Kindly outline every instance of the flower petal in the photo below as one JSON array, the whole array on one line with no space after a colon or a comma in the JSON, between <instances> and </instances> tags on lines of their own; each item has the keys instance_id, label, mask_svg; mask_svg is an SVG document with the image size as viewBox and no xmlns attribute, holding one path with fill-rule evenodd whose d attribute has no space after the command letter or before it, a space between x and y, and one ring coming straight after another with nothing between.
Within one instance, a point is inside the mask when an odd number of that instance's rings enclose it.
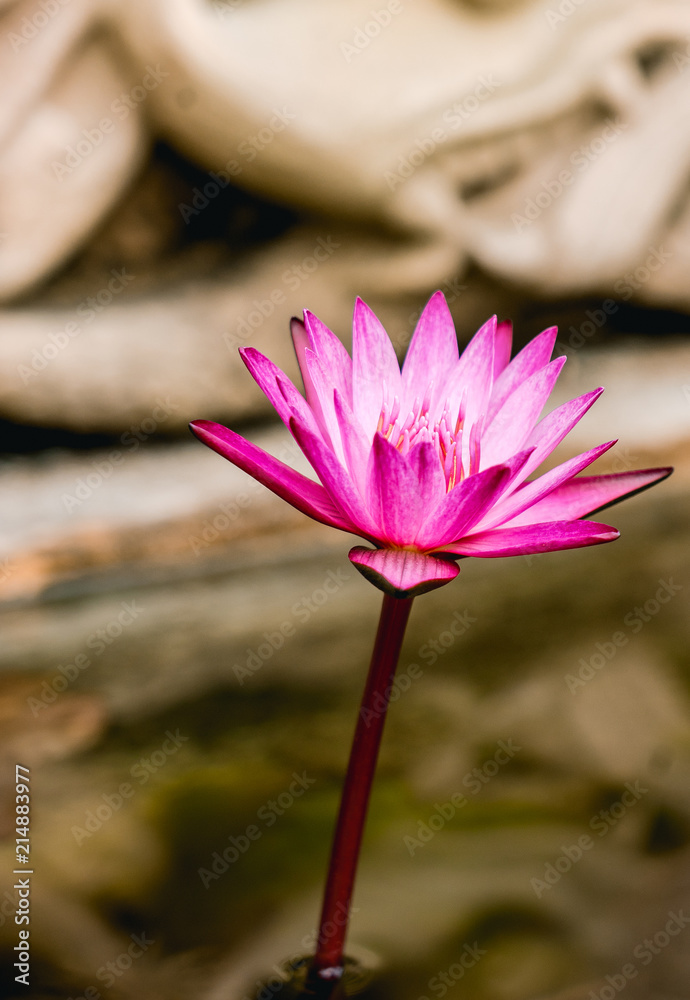
<instances>
[{"instance_id":1,"label":"flower petal","mask_svg":"<svg viewBox=\"0 0 690 1000\"><path fill-rule=\"evenodd\" d=\"M441 291L436 291L430 298L420 316L404 361L402 372L406 406L411 406L416 395L423 396L429 384L433 383L437 388L446 381L448 374L457 365L459 353L457 338L453 321L445 297Z\"/></svg>"},{"instance_id":2,"label":"flower petal","mask_svg":"<svg viewBox=\"0 0 690 1000\"><path fill-rule=\"evenodd\" d=\"M240 468L297 509L318 521L349 532L358 532L355 524L334 504L324 488L224 426L210 421L198 420L190 424L191 431L205 444Z\"/></svg>"},{"instance_id":3,"label":"flower petal","mask_svg":"<svg viewBox=\"0 0 690 1000\"><path fill-rule=\"evenodd\" d=\"M308 371L313 394L312 409L316 417L324 440L342 463L346 463L342 444L341 431L341 425L336 414L334 404L334 388L318 357L311 349L307 348L304 353L304 360Z\"/></svg>"},{"instance_id":4,"label":"flower petal","mask_svg":"<svg viewBox=\"0 0 690 1000\"><path fill-rule=\"evenodd\" d=\"M497 325L495 315L480 328L467 345L459 359L447 383L446 393L452 409L459 404L464 390L466 390L464 409L465 426L470 427L476 423L483 423L483 418L492 387L495 358L494 351Z\"/></svg>"},{"instance_id":5,"label":"flower petal","mask_svg":"<svg viewBox=\"0 0 690 1000\"><path fill-rule=\"evenodd\" d=\"M336 335L311 312L304 310L304 326L309 339L309 345L319 359L324 369L328 372L334 387L338 389L347 401L352 403L352 360L344 346Z\"/></svg>"},{"instance_id":6,"label":"flower petal","mask_svg":"<svg viewBox=\"0 0 690 1000\"><path fill-rule=\"evenodd\" d=\"M590 465L615 444L614 440L598 446L567 461L549 471L537 479L525 484L498 503L488 514L478 527L486 530L508 522L513 524L516 517L536 505L563 483L575 476ZM533 523L551 520L547 517L530 516L528 520L518 523ZM554 516L552 520L563 520L567 515ZM578 517L591 512L584 510Z\"/></svg>"},{"instance_id":7,"label":"flower petal","mask_svg":"<svg viewBox=\"0 0 690 1000\"><path fill-rule=\"evenodd\" d=\"M465 479L446 494L418 533L415 544L423 549L445 549L446 543L455 541L475 525L503 493L531 453L527 451L516 455L507 463L490 468Z\"/></svg>"},{"instance_id":8,"label":"flower petal","mask_svg":"<svg viewBox=\"0 0 690 1000\"><path fill-rule=\"evenodd\" d=\"M367 502L370 513L381 530L381 540L391 544L403 546L411 544L426 513L445 492L445 480L435 447L429 442L421 442L404 455L381 434L377 433L374 438L367 469Z\"/></svg>"},{"instance_id":9,"label":"flower petal","mask_svg":"<svg viewBox=\"0 0 690 1000\"><path fill-rule=\"evenodd\" d=\"M333 443L328 427L328 421L325 416L319 392L314 383L314 379L307 358L308 354L314 355L311 345L311 340L303 322L293 317L291 321L291 331L294 347L301 373L308 405L312 411L324 438L329 444Z\"/></svg>"},{"instance_id":10,"label":"flower petal","mask_svg":"<svg viewBox=\"0 0 690 1000\"><path fill-rule=\"evenodd\" d=\"M274 407L284 424L289 427L290 419L295 416L308 426L315 433L320 433L316 420L308 404L285 373L255 348L240 348L240 356L255 380Z\"/></svg>"},{"instance_id":11,"label":"flower petal","mask_svg":"<svg viewBox=\"0 0 690 1000\"><path fill-rule=\"evenodd\" d=\"M279 388L278 381L279 376L289 382L288 376L256 348L240 348L239 353L250 373L276 410L282 421L287 425L292 414L291 410Z\"/></svg>"},{"instance_id":12,"label":"flower petal","mask_svg":"<svg viewBox=\"0 0 690 1000\"><path fill-rule=\"evenodd\" d=\"M345 465L349 472L351 479L357 484L359 491L362 496L366 495L366 477L369 455L371 446L358 420L348 403L336 389L334 393L334 410L339 426L345 461Z\"/></svg>"},{"instance_id":13,"label":"flower petal","mask_svg":"<svg viewBox=\"0 0 690 1000\"><path fill-rule=\"evenodd\" d=\"M356 533L376 541L379 536L379 528L370 515L359 492L349 474L319 436L315 434L293 417L290 423L290 428L297 442L318 476L335 506L341 509L345 518L351 522Z\"/></svg>"},{"instance_id":14,"label":"flower petal","mask_svg":"<svg viewBox=\"0 0 690 1000\"><path fill-rule=\"evenodd\" d=\"M418 552L399 549L367 549L363 547L354 547L349 554L350 560L368 580L384 592L400 598L410 598L437 588L449 582L459 574L459 568L455 562Z\"/></svg>"},{"instance_id":15,"label":"flower petal","mask_svg":"<svg viewBox=\"0 0 690 1000\"><path fill-rule=\"evenodd\" d=\"M493 377L495 382L498 377L505 369L510 361L510 357L512 346L512 332L513 334L512 322L508 321L502 321L497 323L494 347L494 364Z\"/></svg>"},{"instance_id":16,"label":"flower petal","mask_svg":"<svg viewBox=\"0 0 690 1000\"><path fill-rule=\"evenodd\" d=\"M546 415L535 427L525 442L526 447L533 447L534 451L531 458L526 465L522 473L525 477L538 468L577 423L603 392L603 388L599 387L558 407Z\"/></svg>"},{"instance_id":17,"label":"flower petal","mask_svg":"<svg viewBox=\"0 0 690 1000\"><path fill-rule=\"evenodd\" d=\"M444 547L445 551L461 555L487 558L536 553L581 547L612 541L619 537L619 532L613 527L595 522L577 520L532 524L518 527L500 528L472 535Z\"/></svg>"},{"instance_id":18,"label":"flower petal","mask_svg":"<svg viewBox=\"0 0 690 1000\"><path fill-rule=\"evenodd\" d=\"M481 463L483 467L491 466L502 462L524 446L551 392L566 359L561 356L533 374L526 381L522 382L508 398L484 432L481 442Z\"/></svg>"},{"instance_id":19,"label":"flower petal","mask_svg":"<svg viewBox=\"0 0 690 1000\"><path fill-rule=\"evenodd\" d=\"M357 298L354 311L353 326L353 410L358 416L365 431L373 436L382 409L384 385L392 396L400 394L401 388L400 368L395 351L388 335L374 313L361 299Z\"/></svg>"},{"instance_id":20,"label":"flower petal","mask_svg":"<svg viewBox=\"0 0 690 1000\"><path fill-rule=\"evenodd\" d=\"M557 336L557 327L550 327L542 332L525 346L506 367L495 383L489 408L487 412L486 427L490 423L508 398L521 383L548 364Z\"/></svg>"},{"instance_id":21,"label":"flower petal","mask_svg":"<svg viewBox=\"0 0 690 1000\"><path fill-rule=\"evenodd\" d=\"M511 525L521 525L552 520L575 519L591 515L632 496L667 478L673 470L669 467L587 477L573 478L561 484L544 498L511 520Z\"/></svg>"}]
</instances>

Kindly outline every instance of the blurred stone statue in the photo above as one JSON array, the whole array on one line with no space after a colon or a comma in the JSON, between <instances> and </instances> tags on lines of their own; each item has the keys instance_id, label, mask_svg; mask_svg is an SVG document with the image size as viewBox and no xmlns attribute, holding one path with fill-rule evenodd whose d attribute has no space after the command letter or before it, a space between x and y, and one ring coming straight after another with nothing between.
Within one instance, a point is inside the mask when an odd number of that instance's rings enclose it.
<instances>
[{"instance_id":1,"label":"blurred stone statue","mask_svg":"<svg viewBox=\"0 0 690 1000\"><path fill-rule=\"evenodd\" d=\"M4 0L0 5L2 99L0 105L0 296L5 301L0 338L0 414L15 421L115 430L148 413L156 393L172 393L177 409L170 425L197 415L249 415L262 405L246 382L234 348L250 340L289 366L286 319L306 305L332 323L348 314L354 294L367 295L375 306L398 300L420 303L433 288L462 279L471 264L494 279L544 298L587 294L686 309L690 303L690 204L687 180L690 169L690 3L686 0L435 0L130 0ZM226 191L238 189L296 211L299 222L235 260L148 275L146 252L174 226L189 226L213 218ZM207 173L157 216L148 190L136 190L157 139ZM60 282L64 269L108 227L130 251L125 268L115 252L95 278Z\"/></svg>"}]
</instances>

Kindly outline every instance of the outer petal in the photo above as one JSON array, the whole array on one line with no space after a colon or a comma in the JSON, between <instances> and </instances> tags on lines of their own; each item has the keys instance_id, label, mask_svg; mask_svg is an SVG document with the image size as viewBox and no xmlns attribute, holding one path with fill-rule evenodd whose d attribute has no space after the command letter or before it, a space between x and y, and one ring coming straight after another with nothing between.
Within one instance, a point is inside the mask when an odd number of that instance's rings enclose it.
<instances>
[{"instance_id":1,"label":"outer petal","mask_svg":"<svg viewBox=\"0 0 690 1000\"><path fill-rule=\"evenodd\" d=\"M379 549L373 550L355 546L349 553L350 560L367 579L384 592L400 598L409 598L435 589L449 582L458 575L459 569L455 562L418 552L400 549Z\"/></svg>"},{"instance_id":2,"label":"outer petal","mask_svg":"<svg viewBox=\"0 0 690 1000\"><path fill-rule=\"evenodd\" d=\"M240 468L296 508L316 520L348 532L359 533L356 525L335 506L325 489L224 426L210 421L198 420L190 424L191 431L205 444Z\"/></svg>"},{"instance_id":3,"label":"outer petal","mask_svg":"<svg viewBox=\"0 0 690 1000\"><path fill-rule=\"evenodd\" d=\"M310 311L304 310L304 325L309 341L309 345L321 362L325 370L330 373L333 384L350 403L352 399L352 360L338 337L315 316Z\"/></svg>"},{"instance_id":4,"label":"outer petal","mask_svg":"<svg viewBox=\"0 0 690 1000\"><path fill-rule=\"evenodd\" d=\"M552 520L575 519L591 515L646 489L668 477L673 470L669 467L596 476L573 478L557 487L543 499L511 520L511 525L522 525Z\"/></svg>"},{"instance_id":5,"label":"outer petal","mask_svg":"<svg viewBox=\"0 0 690 1000\"><path fill-rule=\"evenodd\" d=\"M353 324L353 410L358 416L366 432L373 435L380 415L383 401L384 383L392 395L401 394L400 369L396 354L389 337L373 311L358 297L355 306Z\"/></svg>"},{"instance_id":6,"label":"outer petal","mask_svg":"<svg viewBox=\"0 0 690 1000\"><path fill-rule=\"evenodd\" d=\"M285 373L255 348L241 348L240 353L242 359L255 380L272 404L283 422L289 427L290 419L295 416L308 426L315 433L321 433L311 410L305 400Z\"/></svg>"},{"instance_id":7,"label":"outer petal","mask_svg":"<svg viewBox=\"0 0 690 1000\"><path fill-rule=\"evenodd\" d=\"M280 377L286 381L291 382L282 370L256 349L251 348L240 348L239 352L250 373L276 410L282 421L287 425L292 414L291 409L287 403L278 383Z\"/></svg>"},{"instance_id":8,"label":"outer petal","mask_svg":"<svg viewBox=\"0 0 690 1000\"><path fill-rule=\"evenodd\" d=\"M477 331L465 348L447 384L446 393L453 409L455 400L459 404L463 389L467 390L465 406L465 423L470 426L483 418L492 387L495 358L494 353L497 326L495 315Z\"/></svg>"},{"instance_id":9,"label":"outer petal","mask_svg":"<svg viewBox=\"0 0 690 1000\"><path fill-rule=\"evenodd\" d=\"M524 381L508 398L491 423L485 429L481 443L481 464L485 467L500 463L524 446L551 392L566 359L562 357L554 360Z\"/></svg>"},{"instance_id":10,"label":"outer petal","mask_svg":"<svg viewBox=\"0 0 690 1000\"><path fill-rule=\"evenodd\" d=\"M600 387L558 407L546 415L535 427L525 443L527 447L533 447L534 451L522 473L525 477L539 467L599 397L604 390Z\"/></svg>"},{"instance_id":11,"label":"outer petal","mask_svg":"<svg viewBox=\"0 0 690 1000\"><path fill-rule=\"evenodd\" d=\"M371 445L351 407L336 389L334 393L334 410L339 426L346 466L353 482L357 484L359 491L363 497L366 493L366 475Z\"/></svg>"},{"instance_id":12,"label":"outer petal","mask_svg":"<svg viewBox=\"0 0 690 1000\"><path fill-rule=\"evenodd\" d=\"M586 468L615 444L615 440L596 447L561 464L537 479L525 484L497 504L478 527L484 531L504 523L512 523L517 516L536 505L563 483L574 477L581 471ZM563 520L569 515L558 517L529 517L528 521L520 523L533 523L550 520ZM583 515L592 511L582 511Z\"/></svg>"},{"instance_id":13,"label":"outer petal","mask_svg":"<svg viewBox=\"0 0 690 1000\"><path fill-rule=\"evenodd\" d=\"M357 489L348 473L320 438L297 420L293 419L290 423L290 428L297 442L322 482L334 505L342 511L345 519L356 525L355 533L374 540L380 539L380 528L370 515Z\"/></svg>"},{"instance_id":14,"label":"outer petal","mask_svg":"<svg viewBox=\"0 0 690 1000\"><path fill-rule=\"evenodd\" d=\"M405 358L402 371L406 406L412 406L415 395L423 396L429 384L433 382L437 388L446 381L447 376L457 363L459 354L457 338L452 318L445 297L441 291L436 291L428 301L419 319Z\"/></svg>"},{"instance_id":15,"label":"outer petal","mask_svg":"<svg viewBox=\"0 0 690 1000\"><path fill-rule=\"evenodd\" d=\"M340 424L337 418L334 406L334 396L335 390L318 357L311 349L307 348L304 353L304 358L312 388L314 400L312 404L312 409L317 417L324 441L329 444L341 462L345 461L342 445Z\"/></svg>"},{"instance_id":16,"label":"outer petal","mask_svg":"<svg viewBox=\"0 0 690 1000\"><path fill-rule=\"evenodd\" d=\"M430 442L423 442L411 449L405 457L382 434L376 433L369 458L368 474L367 503L372 516L381 527L381 539L394 545L411 545L431 506L436 504L445 491L445 481L435 448Z\"/></svg>"},{"instance_id":17,"label":"outer petal","mask_svg":"<svg viewBox=\"0 0 690 1000\"><path fill-rule=\"evenodd\" d=\"M418 533L415 544L424 549L440 549L445 547L446 543L455 541L475 525L503 493L529 456L531 452L522 452L505 465L498 465L467 478L451 490L441 501Z\"/></svg>"},{"instance_id":18,"label":"outer petal","mask_svg":"<svg viewBox=\"0 0 690 1000\"><path fill-rule=\"evenodd\" d=\"M313 413L322 435L327 443L333 445L333 437L329 428L328 411L324 404L327 400L322 401L323 389L323 375L319 378L314 378L314 368L318 368L317 377L321 374L317 356L311 347L311 339L302 321L294 317L291 321L291 330L295 351L300 369L305 390L307 402ZM296 414L304 420L303 415L298 410ZM315 359L310 366L309 358ZM331 396L333 391L331 387Z\"/></svg>"},{"instance_id":19,"label":"outer petal","mask_svg":"<svg viewBox=\"0 0 690 1000\"><path fill-rule=\"evenodd\" d=\"M494 350L494 372L493 370L494 383L505 369L510 361L510 357L512 345L512 332L513 334L512 322L508 321L502 321L497 323Z\"/></svg>"},{"instance_id":20,"label":"outer petal","mask_svg":"<svg viewBox=\"0 0 690 1000\"><path fill-rule=\"evenodd\" d=\"M557 327L552 327L545 330L531 341L521 350L504 370L494 385L491 402L487 414L486 425L488 425L507 399L521 383L548 364L557 336Z\"/></svg>"},{"instance_id":21,"label":"outer petal","mask_svg":"<svg viewBox=\"0 0 690 1000\"><path fill-rule=\"evenodd\" d=\"M595 522L576 520L533 524L517 527L500 528L476 534L444 547L445 551L460 555L480 557L497 557L536 553L581 547L612 541L619 537L619 532L613 527Z\"/></svg>"}]
</instances>

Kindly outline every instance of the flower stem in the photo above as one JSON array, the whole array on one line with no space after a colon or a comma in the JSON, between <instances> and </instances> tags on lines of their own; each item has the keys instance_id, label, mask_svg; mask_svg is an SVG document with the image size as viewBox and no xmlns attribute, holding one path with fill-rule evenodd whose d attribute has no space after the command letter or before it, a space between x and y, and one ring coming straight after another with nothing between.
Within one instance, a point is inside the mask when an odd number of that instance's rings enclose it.
<instances>
[{"instance_id":1,"label":"flower stem","mask_svg":"<svg viewBox=\"0 0 690 1000\"><path fill-rule=\"evenodd\" d=\"M307 991L325 1000L339 984L343 970L343 953L356 871L371 790L387 711L390 688L396 669L413 598L399 598L384 594L379 625L348 764L331 854L321 915L316 953L312 961L307 982Z\"/></svg>"}]
</instances>

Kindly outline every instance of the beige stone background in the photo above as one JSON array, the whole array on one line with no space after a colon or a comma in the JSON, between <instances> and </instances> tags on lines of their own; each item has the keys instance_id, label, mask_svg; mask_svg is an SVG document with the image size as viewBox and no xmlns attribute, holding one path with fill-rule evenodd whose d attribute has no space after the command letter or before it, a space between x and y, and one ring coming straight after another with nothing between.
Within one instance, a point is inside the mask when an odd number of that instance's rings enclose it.
<instances>
[{"instance_id":1,"label":"beige stone background","mask_svg":"<svg viewBox=\"0 0 690 1000\"><path fill-rule=\"evenodd\" d=\"M241 999L273 975L260 999L289 994L274 966L310 949L334 811L377 615L378 596L347 562L348 538L309 522L188 437L185 424L195 416L224 420L297 466L305 467L239 360L237 347L251 343L296 375L287 334L288 318L308 306L347 341L353 298L360 293L383 318L402 356L426 297L438 286L446 291L462 344L491 312L514 320L517 345L554 322L568 360L554 404L601 384L608 390L561 449L560 459L616 436L600 472L675 463L674 478L605 515L623 532L615 545L513 560L466 560L458 581L415 604L382 756L355 902L349 948L373 975L368 995L385 1000L434 999L684 1000L690 988L690 769L688 460L690 401L690 2L684 0L36 0L0 3L0 753L0 954L1 996ZM31 767L31 988L15 983L14 766ZM238 845L250 825L261 835L210 878L214 858ZM499 740L518 748L507 764L494 766ZM312 783L295 798L294 774Z\"/></svg>"}]
</instances>

